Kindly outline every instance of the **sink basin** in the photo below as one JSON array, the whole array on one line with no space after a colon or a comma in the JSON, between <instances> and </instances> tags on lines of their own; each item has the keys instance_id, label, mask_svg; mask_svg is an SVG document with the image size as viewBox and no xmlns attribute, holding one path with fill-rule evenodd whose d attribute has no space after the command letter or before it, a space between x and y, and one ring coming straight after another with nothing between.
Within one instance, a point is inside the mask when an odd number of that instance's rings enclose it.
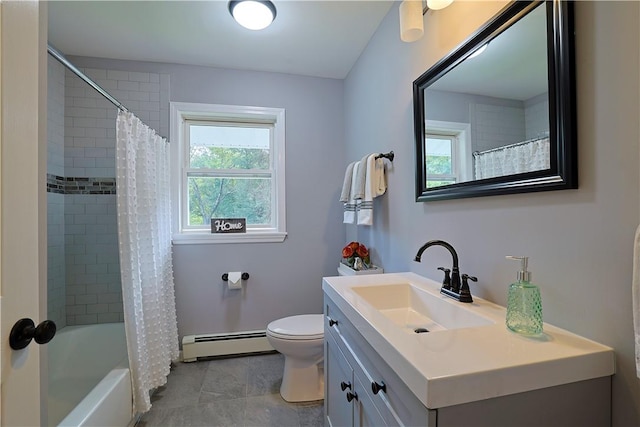
<instances>
[{"instance_id":1,"label":"sink basin","mask_svg":"<svg viewBox=\"0 0 640 427\"><path fill-rule=\"evenodd\" d=\"M408 333L422 333L464 328L492 325L494 321L472 312L466 309L463 303L456 302L440 295L436 295L414 286L409 283L401 283L373 286L355 286L351 290L383 315Z\"/></svg>"}]
</instances>

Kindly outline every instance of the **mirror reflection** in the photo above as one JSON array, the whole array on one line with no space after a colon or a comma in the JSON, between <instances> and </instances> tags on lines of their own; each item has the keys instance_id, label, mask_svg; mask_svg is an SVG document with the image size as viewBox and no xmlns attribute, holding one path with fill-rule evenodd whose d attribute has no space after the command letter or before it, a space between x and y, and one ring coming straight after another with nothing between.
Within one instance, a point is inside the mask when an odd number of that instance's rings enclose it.
<instances>
[{"instance_id":1,"label":"mirror reflection","mask_svg":"<svg viewBox=\"0 0 640 427\"><path fill-rule=\"evenodd\" d=\"M549 87L547 57L547 32L546 11L543 2L496 37L481 45L463 61L433 82L424 91L424 114L425 126L424 145L425 189L476 180L550 169Z\"/></svg>"}]
</instances>

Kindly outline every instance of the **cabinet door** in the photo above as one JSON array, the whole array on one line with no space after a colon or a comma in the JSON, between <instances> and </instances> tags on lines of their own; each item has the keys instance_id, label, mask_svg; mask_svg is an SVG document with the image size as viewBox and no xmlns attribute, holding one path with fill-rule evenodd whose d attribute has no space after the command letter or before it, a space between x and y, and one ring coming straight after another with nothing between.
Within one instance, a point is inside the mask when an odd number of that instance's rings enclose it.
<instances>
[{"instance_id":1,"label":"cabinet door","mask_svg":"<svg viewBox=\"0 0 640 427\"><path fill-rule=\"evenodd\" d=\"M333 427L353 426L353 404L347 400L347 393L354 392L353 379L353 370L333 339L326 333L325 341L325 415L328 426Z\"/></svg>"},{"instance_id":2,"label":"cabinet door","mask_svg":"<svg viewBox=\"0 0 640 427\"><path fill-rule=\"evenodd\" d=\"M375 427L386 426L388 425L386 421L380 414L358 377L355 377L355 391L356 397L354 400L355 403L354 426L359 427Z\"/></svg>"}]
</instances>

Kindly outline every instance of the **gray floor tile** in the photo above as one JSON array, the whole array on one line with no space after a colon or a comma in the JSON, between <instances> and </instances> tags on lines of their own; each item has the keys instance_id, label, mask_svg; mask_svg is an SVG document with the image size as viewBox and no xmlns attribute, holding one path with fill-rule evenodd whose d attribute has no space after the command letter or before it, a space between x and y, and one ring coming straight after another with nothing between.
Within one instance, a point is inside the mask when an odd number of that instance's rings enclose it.
<instances>
[{"instance_id":1,"label":"gray floor tile","mask_svg":"<svg viewBox=\"0 0 640 427\"><path fill-rule=\"evenodd\" d=\"M279 394L270 394L264 396L250 397L246 398L247 402L245 417L245 426L250 427L264 427L268 426L279 427L298 427L300 424L300 418L296 406L289 404L282 399Z\"/></svg>"},{"instance_id":2,"label":"gray floor tile","mask_svg":"<svg viewBox=\"0 0 640 427\"><path fill-rule=\"evenodd\" d=\"M208 394L206 400L210 401L217 400L235 399L242 397L246 397L248 376L246 363L239 358L233 359L224 359L208 361L209 365L204 376L201 392Z\"/></svg>"},{"instance_id":3,"label":"gray floor tile","mask_svg":"<svg viewBox=\"0 0 640 427\"><path fill-rule=\"evenodd\" d=\"M159 410L145 418L138 426L150 427L152 426L175 427L194 426L222 426L227 427L240 426L244 426L245 398L240 399L230 400L222 402L216 402L209 404Z\"/></svg>"},{"instance_id":4,"label":"gray floor tile","mask_svg":"<svg viewBox=\"0 0 640 427\"><path fill-rule=\"evenodd\" d=\"M281 398L279 391L284 365L284 357L279 353L202 361L191 363L178 363L173 367L166 386L160 387L152 397L152 409L140 419L137 427L235 426L262 427L266 426L293 427L319 427L324 425L323 413L324 409L323 402L288 403Z\"/></svg>"},{"instance_id":5,"label":"gray floor tile","mask_svg":"<svg viewBox=\"0 0 640 427\"><path fill-rule=\"evenodd\" d=\"M324 426L324 408L323 401L317 401L308 403L298 404L297 408L300 420L300 427L320 427Z\"/></svg>"},{"instance_id":6,"label":"gray floor tile","mask_svg":"<svg viewBox=\"0 0 640 427\"><path fill-rule=\"evenodd\" d=\"M166 385L159 388L153 395L151 399L152 405L161 408L175 408L185 406L190 406L198 404L203 381L202 377L187 375L177 375L169 374Z\"/></svg>"},{"instance_id":7,"label":"gray floor tile","mask_svg":"<svg viewBox=\"0 0 640 427\"><path fill-rule=\"evenodd\" d=\"M268 394L278 394L281 385L284 366L284 357L279 354L274 354L255 357L248 357L246 361L248 366L247 396L258 396Z\"/></svg>"}]
</instances>

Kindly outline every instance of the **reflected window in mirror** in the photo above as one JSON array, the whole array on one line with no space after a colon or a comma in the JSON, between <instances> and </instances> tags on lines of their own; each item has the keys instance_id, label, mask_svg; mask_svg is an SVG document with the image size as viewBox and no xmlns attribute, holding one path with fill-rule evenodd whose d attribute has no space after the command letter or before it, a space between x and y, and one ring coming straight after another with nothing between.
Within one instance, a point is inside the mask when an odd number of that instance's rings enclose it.
<instances>
[{"instance_id":1,"label":"reflected window in mirror","mask_svg":"<svg viewBox=\"0 0 640 427\"><path fill-rule=\"evenodd\" d=\"M433 188L468 181L472 176L472 164L470 130L468 123L427 120L424 148L425 156L424 162L426 179L424 183L426 188Z\"/></svg>"},{"instance_id":2,"label":"reflected window in mirror","mask_svg":"<svg viewBox=\"0 0 640 427\"><path fill-rule=\"evenodd\" d=\"M573 40L573 6L566 1L520 1L511 3L468 40L428 70L414 82L414 113L416 148L416 199L420 201L568 188L577 188L577 177L575 141L575 90ZM451 135L459 140L452 144L449 176L434 172L428 161L442 143L432 135Z\"/></svg>"}]
</instances>

